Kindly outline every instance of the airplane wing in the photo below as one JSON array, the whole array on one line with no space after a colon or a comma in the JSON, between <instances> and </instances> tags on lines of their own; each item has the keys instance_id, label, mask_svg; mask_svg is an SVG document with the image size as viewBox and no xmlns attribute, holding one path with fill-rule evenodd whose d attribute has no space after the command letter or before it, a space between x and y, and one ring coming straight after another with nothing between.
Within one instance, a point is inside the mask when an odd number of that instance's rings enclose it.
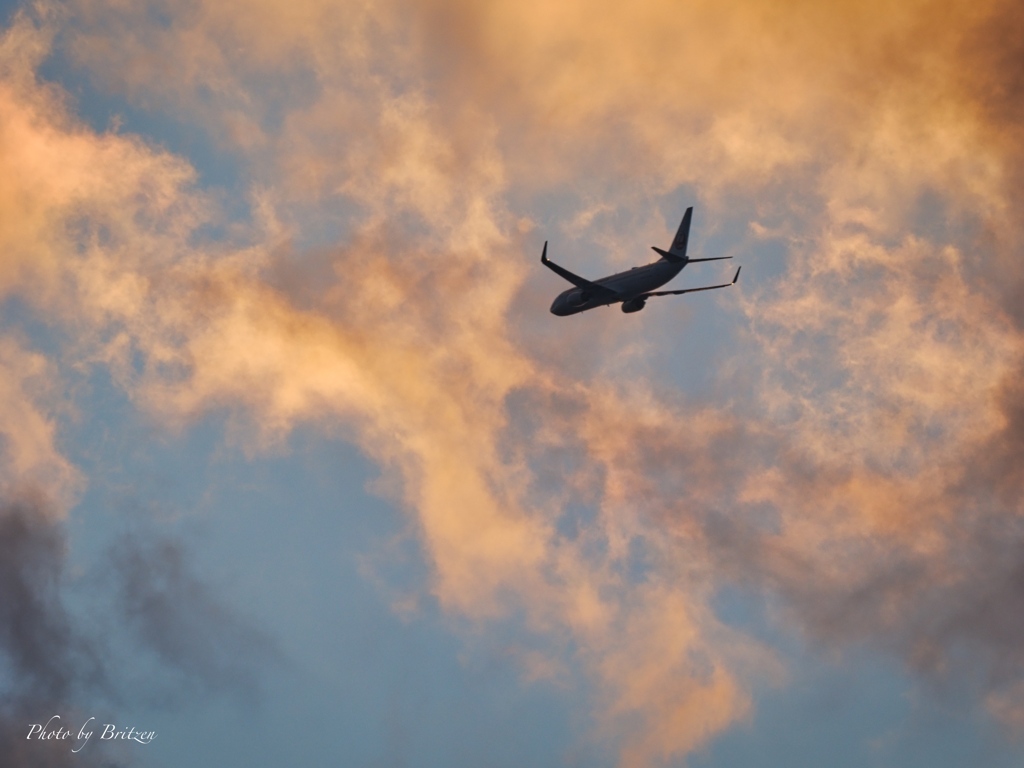
<instances>
[{"instance_id":1,"label":"airplane wing","mask_svg":"<svg viewBox=\"0 0 1024 768\"><path fill-rule=\"evenodd\" d=\"M669 291L651 292L643 295L646 297L670 295L679 295L687 293L709 290L727 287L733 285L737 282L742 267L739 267L733 280L729 283L717 285L694 288Z\"/></svg>"},{"instance_id":2,"label":"airplane wing","mask_svg":"<svg viewBox=\"0 0 1024 768\"><path fill-rule=\"evenodd\" d=\"M542 263L557 274L578 287L590 293L593 297L598 298L616 299L620 296L617 292L596 283L587 280L573 273L549 260L546 255L547 247L547 241L545 241L541 259Z\"/></svg>"}]
</instances>

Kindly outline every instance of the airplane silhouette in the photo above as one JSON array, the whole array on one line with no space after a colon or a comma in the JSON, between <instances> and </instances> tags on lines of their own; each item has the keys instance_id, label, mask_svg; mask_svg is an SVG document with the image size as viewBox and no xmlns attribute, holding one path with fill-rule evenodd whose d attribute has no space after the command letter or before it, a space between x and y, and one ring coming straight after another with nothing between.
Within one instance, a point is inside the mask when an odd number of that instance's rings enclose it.
<instances>
[{"instance_id":1,"label":"airplane silhouette","mask_svg":"<svg viewBox=\"0 0 1024 768\"><path fill-rule=\"evenodd\" d=\"M733 257L689 258L686 254L693 207L688 207L669 251L651 246L662 257L656 262L592 281L587 280L550 261L547 257L547 240L542 251L541 262L551 270L576 286L561 293L554 301L550 309L551 313L560 316L571 315L597 307L622 302L622 312L627 313L637 312L643 309L648 299L655 296L676 295L728 287L737 282L741 266L730 283L671 291L654 291L675 277L687 264L699 262L728 259Z\"/></svg>"}]
</instances>

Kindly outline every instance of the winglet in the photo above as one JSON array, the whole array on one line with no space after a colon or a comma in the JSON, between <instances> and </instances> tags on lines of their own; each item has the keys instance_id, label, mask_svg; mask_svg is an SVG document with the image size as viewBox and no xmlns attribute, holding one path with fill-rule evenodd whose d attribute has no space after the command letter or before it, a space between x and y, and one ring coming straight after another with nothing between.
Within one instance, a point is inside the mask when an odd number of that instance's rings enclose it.
<instances>
[{"instance_id":1,"label":"winglet","mask_svg":"<svg viewBox=\"0 0 1024 768\"><path fill-rule=\"evenodd\" d=\"M736 284L738 280L740 272L743 266L739 266L737 270L736 274L733 279L732 284Z\"/></svg>"},{"instance_id":2,"label":"winglet","mask_svg":"<svg viewBox=\"0 0 1024 768\"><path fill-rule=\"evenodd\" d=\"M548 242L545 241L542 252L541 261L542 264L547 264L548 260L546 254Z\"/></svg>"}]
</instances>

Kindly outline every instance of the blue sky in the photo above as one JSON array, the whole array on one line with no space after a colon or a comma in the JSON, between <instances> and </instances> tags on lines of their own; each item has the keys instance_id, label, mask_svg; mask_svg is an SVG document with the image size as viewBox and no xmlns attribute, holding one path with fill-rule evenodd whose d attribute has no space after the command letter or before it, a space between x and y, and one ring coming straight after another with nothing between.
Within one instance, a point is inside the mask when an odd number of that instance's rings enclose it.
<instances>
[{"instance_id":1,"label":"blue sky","mask_svg":"<svg viewBox=\"0 0 1024 768\"><path fill-rule=\"evenodd\" d=\"M1024 714L1021 594L1020 222L1019 10L1001 2L937 4L687 3L544 3L147 2L4 3L0 67L0 530L3 534L0 747L6 765L715 766L762 764L861 766L1019 765ZM735 289L657 300L633 316L609 308L558 319L547 308L565 284L537 263L542 242L569 269L594 277L651 260L692 204L694 256L731 255L744 272ZM158 733L150 744L28 740L30 726L55 716L75 730L89 718ZM716 283L735 267L692 265L670 287Z\"/></svg>"}]
</instances>

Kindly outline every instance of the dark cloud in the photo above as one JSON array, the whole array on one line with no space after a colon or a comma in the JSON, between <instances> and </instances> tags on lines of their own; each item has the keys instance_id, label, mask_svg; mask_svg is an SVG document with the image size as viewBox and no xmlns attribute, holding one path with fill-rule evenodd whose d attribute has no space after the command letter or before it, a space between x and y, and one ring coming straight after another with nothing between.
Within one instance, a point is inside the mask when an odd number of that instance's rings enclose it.
<instances>
[{"instance_id":1,"label":"dark cloud","mask_svg":"<svg viewBox=\"0 0 1024 768\"><path fill-rule=\"evenodd\" d=\"M767 506L737 499L719 509L691 506L663 518L667 530L703 537L722 583L735 583L768 597L780 610L780 624L798 629L805 640L823 650L871 648L896 656L931 685L960 693L967 687L985 695L1017 690L1024 679L1024 519L1020 514L1021 421L1019 399L1015 417L991 439L964 456L965 468L942 467L930 484L894 473L879 473L851 465L832 466L789 445L784 434L776 433L770 460L736 440L731 446L750 468L773 471L782 494L781 501Z\"/></svg>"},{"instance_id":2,"label":"dark cloud","mask_svg":"<svg viewBox=\"0 0 1024 768\"><path fill-rule=\"evenodd\" d=\"M23 694L29 691L47 698L66 697L83 668L99 673L98 661L81 639L75 635L61 600L61 581L65 550L64 538L58 527L52 523L48 512L29 502L12 504L0 510L0 589L4 598L0 601L0 644L9 667L17 672L13 678Z\"/></svg>"},{"instance_id":3,"label":"dark cloud","mask_svg":"<svg viewBox=\"0 0 1024 768\"><path fill-rule=\"evenodd\" d=\"M198 686L213 694L236 693L256 700L262 668L281 659L272 642L222 604L194 574L179 544L166 540L143 542L126 536L111 551L110 566L86 581L117 597L112 605L100 608L89 625L66 606L69 598L80 595L65 577L67 543L63 525L41 497L30 497L0 506L0 708L0 765L12 768L74 765L86 767L123 765L103 746L92 742L75 754L69 741L26 740L30 726L60 716L55 725L77 728L91 716L101 717L144 701L176 705L181 686ZM128 672L146 654L158 660L140 692ZM91 627L102 626L101 637Z\"/></svg>"},{"instance_id":4,"label":"dark cloud","mask_svg":"<svg viewBox=\"0 0 1024 768\"><path fill-rule=\"evenodd\" d=\"M993 4L981 23L971 28L965 38L964 48L965 60L964 74L969 95L981 106L988 121L1018 133L1024 129L1024 9L1012 0L1004 0Z\"/></svg>"},{"instance_id":5,"label":"dark cloud","mask_svg":"<svg viewBox=\"0 0 1024 768\"><path fill-rule=\"evenodd\" d=\"M44 501L30 498L0 506L0 654L5 662L0 684L0 763L11 768L47 768L67 765L86 766L114 765L99 748L73 755L67 741L27 741L26 736L32 723L45 723L52 715L60 715L66 725L75 721L76 704L90 694L100 699L106 695L107 681L99 650L77 628L63 601L63 577L66 549L64 533Z\"/></svg>"},{"instance_id":6,"label":"dark cloud","mask_svg":"<svg viewBox=\"0 0 1024 768\"><path fill-rule=\"evenodd\" d=\"M258 692L260 673L265 666L281 662L281 655L271 640L221 602L193 572L181 544L170 540L141 541L133 536L124 536L111 550L111 575L117 608L140 645L153 653L164 667L174 672L179 683L201 686L209 692L233 692L250 698Z\"/></svg>"}]
</instances>

